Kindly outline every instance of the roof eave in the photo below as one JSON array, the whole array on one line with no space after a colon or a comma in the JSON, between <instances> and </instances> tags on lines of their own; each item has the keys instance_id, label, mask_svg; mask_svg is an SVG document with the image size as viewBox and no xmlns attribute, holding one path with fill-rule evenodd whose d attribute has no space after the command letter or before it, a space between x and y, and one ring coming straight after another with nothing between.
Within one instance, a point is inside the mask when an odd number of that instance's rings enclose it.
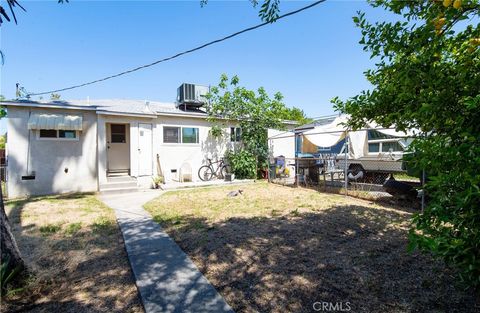
<instances>
[{"instance_id":1,"label":"roof eave","mask_svg":"<svg viewBox=\"0 0 480 313\"><path fill-rule=\"evenodd\" d=\"M84 106L79 106L64 104L47 103L43 103L16 101L0 101L0 106L4 106L8 108L9 106L22 107L48 108L70 109L71 110L81 110L94 111L98 109L94 106L90 107Z\"/></svg>"}]
</instances>

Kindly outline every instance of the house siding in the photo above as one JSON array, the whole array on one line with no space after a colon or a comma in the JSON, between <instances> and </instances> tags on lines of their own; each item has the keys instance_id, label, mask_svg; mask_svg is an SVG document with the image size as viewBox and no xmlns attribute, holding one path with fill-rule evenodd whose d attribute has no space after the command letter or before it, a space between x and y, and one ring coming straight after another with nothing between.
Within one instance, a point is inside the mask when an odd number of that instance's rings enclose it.
<instances>
[{"instance_id":1,"label":"house siding","mask_svg":"<svg viewBox=\"0 0 480 313\"><path fill-rule=\"evenodd\" d=\"M9 106L8 111L7 127L8 135L8 149L7 153L8 161L7 171L8 175L8 181L7 185L9 197L19 197L27 195L55 194L69 192L89 192L98 190L97 171L97 132L96 128L97 122L97 116L95 112L41 108L25 108ZM79 140L72 141L52 140L39 140L35 131L29 131L27 126L30 113L39 112L73 114L83 115L83 129L79 134ZM35 180L22 180L22 176L29 175L35 171Z\"/></svg>"},{"instance_id":2,"label":"house siding","mask_svg":"<svg viewBox=\"0 0 480 313\"><path fill-rule=\"evenodd\" d=\"M220 138L213 138L209 133L211 125L208 121L196 118L176 117L159 117L154 131L154 156L155 170L157 167L157 156L158 154L162 172L165 178L166 182L174 181L179 178L171 171L177 169L177 173L182 168L191 170L192 180L199 181L198 172L199 168L206 163L208 157L214 161L223 157L226 150L234 147L234 143L230 142L230 127L235 125L227 125L224 129L224 135ZM163 143L163 126L194 127L199 128L199 144Z\"/></svg>"},{"instance_id":3,"label":"house siding","mask_svg":"<svg viewBox=\"0 0 480 313\"><path fill-rule=\"evenodd\" d=\"M107 123L123 123L129 125L130 175L136 177L139 185L145 187L151 187L152 177L159 174L159 165L166 182L178 181L180 177L171 170L191 174L191 180L198 181L198 170L209 158L215 161L223 157L227 149L234 149L239 143L230 142L230 127L238 126L234 122L224 124L224 136L214 139L209 133L211 126L206 117L182 116L124 116L92 111L69 109L8 106L7 126L8 130L8 196L13 198L31 195L56 194L71 192L94 192L107 182L107 166L108 162L107 149ZM35 131L29 131L27 127L30 114L35 112L69 114L79 114L83 116L83 129L79 134L79 141L55 140L39 140ZM139 123L152 124L152 175L139 176ZM163 126L194 127L199 129L199 140L197 144L163 143ZM29 175L35 171L35 180L22 180L22 176Z\"/></svg>"}]
</instances>

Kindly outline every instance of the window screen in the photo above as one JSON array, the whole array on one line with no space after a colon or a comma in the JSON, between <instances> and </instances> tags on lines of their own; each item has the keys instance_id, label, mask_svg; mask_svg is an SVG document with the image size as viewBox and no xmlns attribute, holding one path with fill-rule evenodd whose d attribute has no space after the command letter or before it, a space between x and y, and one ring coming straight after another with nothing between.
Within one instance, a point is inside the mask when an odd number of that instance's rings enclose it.
<instances>
[{"instance_id":1,"label":"window screen","mask_svg":"<svg viewBox=\"0 0 480 313\"><path fill-rule=\"evenodd\" d=\"M180 143L179 138L180 140L179 134L180 128L178 127L163 127L163 139L164 143Z\"/></svg>"},{"instance_id":2,"label":"window screen","mask_svg":"<svg viewBox=\"0 0 480 313\"><path fill-rule=\"evenodd\" d=\"M198 132L199 132L198 128L188 128L184 127L186 128L182 128L182 143L198 143Z\"/></svg>"}]
</instances>

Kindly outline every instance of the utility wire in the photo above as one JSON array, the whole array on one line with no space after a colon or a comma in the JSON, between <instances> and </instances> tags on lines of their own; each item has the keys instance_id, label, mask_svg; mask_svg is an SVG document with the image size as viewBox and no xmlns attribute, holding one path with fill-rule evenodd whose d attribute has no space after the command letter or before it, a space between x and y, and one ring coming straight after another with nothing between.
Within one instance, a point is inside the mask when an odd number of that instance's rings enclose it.
<instances>
[{"instance_id":1,"label":"utility wire","mask_svg":"<svg viewBox=\"0 0 480 313\"><path fill-rule=\"evenodd\" d=\"M136 67L119 73L95 80L88 82L64 88L42 92L34 93L28 93L27 96L33 96L42 95L60 92L74 89L101 82L108 80L134 72L177 58L183 55L191 53L221 42L237 36L244 33L257 29L272 23L271 21L268 21L242 30L234 33L225 37L215 40L209 42L191 49L176 54L153 62L151 63ZM311 4L296 10L287 13L278 17L275 21L290 16L294 15L318 5L327 0L320 0Z\"/></svg>"}]
</instances>

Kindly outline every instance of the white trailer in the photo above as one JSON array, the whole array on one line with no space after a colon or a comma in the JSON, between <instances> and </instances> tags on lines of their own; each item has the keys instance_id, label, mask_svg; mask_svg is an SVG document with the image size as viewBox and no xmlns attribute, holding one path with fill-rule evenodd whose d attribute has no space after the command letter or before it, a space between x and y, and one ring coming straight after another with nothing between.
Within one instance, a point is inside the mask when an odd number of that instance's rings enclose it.
<instances>
[{"instance_id":1,"label":"white trailer","mask_svg":"<svg viewBox=\"0 0 480 313\"><path fill-rule=\"evenodd\" d=\"M406 172L402 167L402 160L404 152L413 139L415 131L401 132L392 129L388 129L380 127L372 122L363 129L354 131L348 131L345 126L349 116L344 115L340 115L331 122L325 125L316 126L301 133L302 137L318 147L319 154L326 153L332 153L336 154L337 168L342 169L348 168L348 176L350 180L358 180L370 176L374 176L377 183L383 183L389 174L402 172ZM335 147L336 151L331 150ZM347 163L345 167L345 159Z\"/></svg>"}]
</instances>

